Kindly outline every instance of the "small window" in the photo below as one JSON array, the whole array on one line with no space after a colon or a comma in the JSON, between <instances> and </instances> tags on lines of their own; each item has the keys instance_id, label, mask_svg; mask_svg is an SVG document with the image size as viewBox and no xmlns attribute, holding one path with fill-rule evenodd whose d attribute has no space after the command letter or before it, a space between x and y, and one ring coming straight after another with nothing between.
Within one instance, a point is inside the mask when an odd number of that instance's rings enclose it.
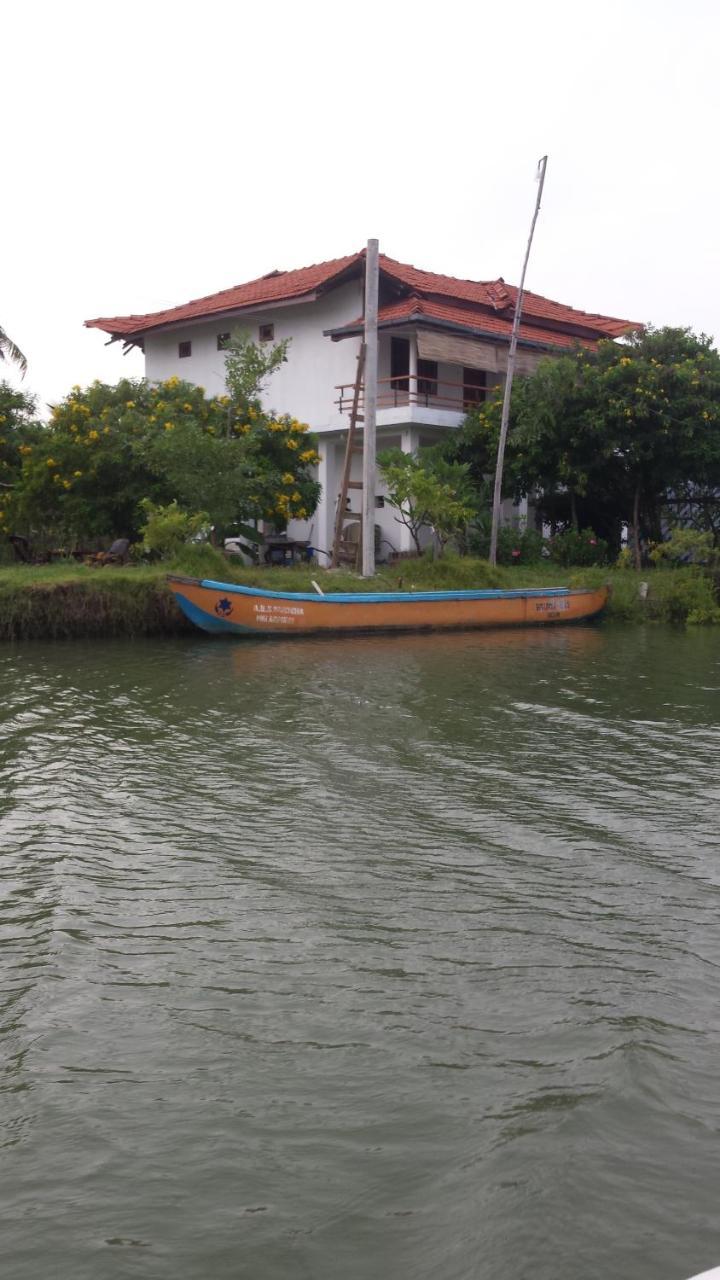
<instances>
[{"instance_id":1,"label":"small window","mask_svg":"<svg viewBox=\"0 0 720 1280\"><path fill-rule=\"evenodd\" d=\"M231 336L229 332L217 334L217 351L224 351L229 346Z\"/></svg>"},{"instance_id":2,"label":"small window","mask_svg":"<svg viewBox=\"0 0 720 1280\"><path fill-rule=\"evenodd\" d=\"M274 326L273 322L268 324L259 325L259 338L261 342L274 341Z\"/></svg>"},{"instance_id":3,"label":"small window","mask_svg":"<svg viewBox=\"0 0 720 1280\"><path fill-rule=\"evenodd\" d=\"M485 401L487 397L487 371L478 369L466 367L463 370L463 406L467 408Z\"/></svg>"},{"instance_id":4,"label":"small window","mask_svg":"<svg viewBox=\"0 0 720 1280\"><path fill-rule=\"evenodd\" d=\"M417 367L418 371L418 395L427 397L432 396L437 396L438 362L425 359L418 359Z\"/></svg>"},{"instance_id":5,"label":"small window","mask_svg":"<svg viewBox=\"0 0 720 1280\"><path fill-rule=\"evenodd\" d=\"M178 347L178 354L179 358L186 358L191 356L192 352L192 345L191 341L187 340L179 342Z\"/></svg>"}]
</instances>

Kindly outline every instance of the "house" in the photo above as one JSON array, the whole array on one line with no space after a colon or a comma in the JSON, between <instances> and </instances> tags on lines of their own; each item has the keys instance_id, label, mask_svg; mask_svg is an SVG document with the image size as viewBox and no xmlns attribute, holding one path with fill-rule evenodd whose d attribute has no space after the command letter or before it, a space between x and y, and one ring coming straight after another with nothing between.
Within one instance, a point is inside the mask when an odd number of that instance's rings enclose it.
<instances>
[{"instance_id":1,"label":"house","mask_svg":"<svg viewBox=\"0 0 720 1280\"><path fill-rule=\"evenodd\" d=\"M319 437L321 502L310 522L294 522L294 536L307 537L322 550L331 546L353 387L363 327L364 250L344 257L296 270L271 272L250 282L157 313L95 318L85 323L144 351L146 377L153 382L176 375L217 395L225 392L223 349L232 329L245 328L260 342L291 338L288 362L273 376L265 397L267 405L305 420ZM483 400L504 378L517 289L500 279L489 281L463 280L418 269L380 255L377 447L413 452L461 425L467 407ZM525 291L515 371L531 373L543 357L564 354L580 345L593 349L601 339L614 339L638 327L630 321L589 313ZM385 505L379 485L377 520L386 549L409 550L408 534ZM360 496L353 490L356 511Z\"/></svg>"}]
</instances>

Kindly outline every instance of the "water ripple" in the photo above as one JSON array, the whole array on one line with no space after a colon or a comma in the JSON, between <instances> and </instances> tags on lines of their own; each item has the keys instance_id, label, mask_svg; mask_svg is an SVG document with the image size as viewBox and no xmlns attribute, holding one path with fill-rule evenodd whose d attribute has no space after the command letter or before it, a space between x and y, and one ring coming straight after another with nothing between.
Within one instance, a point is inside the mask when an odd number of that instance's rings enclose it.
<instances>
[{"instance_id":1,"label":"water ripple","mask_svg":"<svg viewBox=\"0 0 720 1280\"><path fill-rule=\"evenodd\" d=\"M163 1279L364 1280L374 1274L433 1280L576 1280L677 1280L720 1261L716 1211L720 980L719 847L720 650L713 634L591 628L495 635L227 645L197 641L0 648L0 1136L6 1267L13 1280L146 1276Z\"/></svg>"}]
</instances>

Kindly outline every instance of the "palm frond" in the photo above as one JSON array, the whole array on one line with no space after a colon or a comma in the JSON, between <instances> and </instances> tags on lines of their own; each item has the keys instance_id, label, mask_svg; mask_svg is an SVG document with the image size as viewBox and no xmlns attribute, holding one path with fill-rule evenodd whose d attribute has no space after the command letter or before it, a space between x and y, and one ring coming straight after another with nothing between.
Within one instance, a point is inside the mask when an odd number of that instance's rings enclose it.
<instances>
[{"instance_id":1,"label":"palm frond","mask_svg":"<svg viewBox=\"0 0 720 1280\"><path fill-rule=\"evenodd\" d=\"M24 376L27 370L27 360L23 353L0 326L0 360L10 360L17 364L20 370L22 376Z\"/></svg>"}]
</instances>

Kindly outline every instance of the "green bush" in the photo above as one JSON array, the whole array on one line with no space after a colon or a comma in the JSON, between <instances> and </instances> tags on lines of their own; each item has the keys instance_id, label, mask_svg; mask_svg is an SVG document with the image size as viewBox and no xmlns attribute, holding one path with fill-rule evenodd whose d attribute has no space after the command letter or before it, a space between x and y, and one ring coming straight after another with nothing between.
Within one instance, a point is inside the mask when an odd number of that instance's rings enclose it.
<instances>
[{"instance_id":1,"label":"green bush","mask_svg":"<svg viewBox=\"0 0 720 1280\"><path fill-rule=\"evenodd\" d=\"M205 526L209 523L209 518L205 512L189 513L180 508L175 500L167 505L154 504L150 499L144 499L140 504L147 517L140 529L143 539L143 549L147 552L155 553L165 559L177 554L183 546Z\"/></svg>"},{"instance_id":2,"label":"green bush","mask_svg":"<svg viewBox=\"0 0 720 1280\"><path fill-rule=\"evenodd\" d=\"M647 602L647 614L657 620L700 625L720 623L720 610L711 577L698 571L686 570L682 573L656 573L651 576Z\"/></svg>"},{"instance_id":3,"label":"green bush","mask_svg":"<svg viewBox=\"0 0 720 1280\"><path fill-rule=\"evenodd\" d=\"M582 566L604 565L608 563L609 545L604 539L600 538L590 529L581 530L569 529L550 540L550 553L552 561L563 566L575 565Z\"/></svg>"},{"instance_id":4,"label":"green bush","mask_svg":"<svg viewBox=\"0 0 720 1280\"><path fill-rule=\"evenodd\" d=\"M671 528L667 541L652 545L649 555L651 560L655 565L668 564L679 566L684 564L703 565L711 569L720 568L720 549L714 546L712 533L689 528Z\"/></svg>"},{"instance_id":5,"label":"green bush","mask_svg":"<svg viewBox=\"0 0 720 1280\"><path fill-rule=\"evenodd\" d=\"M497 555L497 563L502 565L527 564L540 564L543 559L543 548L547 545L541 534L533 529L522 530L504 526L498 530ZM490 541L490 529L482 525L476 525L469 532L467 541L470 554L484 558L489 557Z\"/></svg>"}]
</instances>

